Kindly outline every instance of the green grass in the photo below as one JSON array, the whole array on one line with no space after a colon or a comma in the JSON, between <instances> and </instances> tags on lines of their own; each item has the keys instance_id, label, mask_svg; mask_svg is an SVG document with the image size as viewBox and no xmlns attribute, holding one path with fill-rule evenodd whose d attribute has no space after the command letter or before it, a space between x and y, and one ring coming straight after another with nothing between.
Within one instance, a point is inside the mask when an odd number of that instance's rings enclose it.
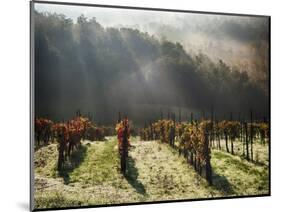
<instances>
[{"instance_id":1,"label":"green grass","mask_svg":"<svg viewBox=\"0 0 281 212\"><path fill-rule=\"evenodd\" d=\"M214 174L213 175L213 180L216 187L224 191L225 195L255 195L268 194L269 190L269 182L268 167L265 165L257 165L249 162L242 158L238 156L234 156L228 153L216 150L212 150L212 157L211 162Z\"/></svg>"},{"instance_id":2,"label":"green grass","mask_svg":"<svg viewBox=\"0 0 281 212\"><path fill-rule=\"evenodd\" d=\"M90 204L90 203L87 199L72 195L67 194L63 192L58 191L54 191L50 192L46 191L46 192L38 194L36 197L36 208L58 208L62 207L79 206L86 206Z\"/></svg>"},{"instance_id":3,"label":"green grass","mask_svg":"<svg viewBox=\"0 0 281 212\"><path fill-rule=\"evenodd\" d=\"M70 163L66 166L65 170L59 173L56 169L57 150L55 146L42 148L41 152L36 152L35 158L47 158L41 163L41 167L37 166L35 170L35 178L37 179L35 185L36 190L35 195L36 208L46 208L55 207L57 203L52 203L52 200L58 199L62 206L73 206L103 204L108 204L124 202L134 202L141 198L138 193L136 193L127 179L120 174L119 163L120 165L117 147L117 141L111 137L107 142L85 142L82 146L82 148L71 157ZM44 157L43 152L48 156L50 152L52 148L54 157ZM48 163L44 161L48 159Z\"/></svg>"},{"instance_id":4,"label":"green grass","mask_svg":"<svg viewBox=\"0 0 281 212\"><path fill-rule=\"evenodd\" d=\"M88 148L87 152L87 156L83 162L83 165L74 170L70 175L70 183L79 182L86 185L100 185L105 179L109 181L116 179L116 174L113 174L112 171L118 168L118 158L115 151L113 151L115 143L116 142L110 141L105 146L104 143L97 142L93 144Z\"/></svg>"},{"instance_id":5,"label":"green grass","mask_svg":"<svg viewBox=\"0 0 281 212\"><path fill-rule=\"evenodd\" d=\"M262 145L258 139L255 139L253 145L253 149L254 163L260 164L263 165L268 165L269 159L269 153L268 144ZM233 142L234 150L234 155L237 155L244 158L246 156L243 156L243 145L241 141L237 139ZM226 151L225 139L220 141L221 149L221 150ZM231 143L229 139L228 144L229 150L231 153ZM217 148L217 145L218 141L215 141L215 148L213 149ZM250 143L249 145L249 155L250 153ZM246 153L246 150L245 151Z\"/></svg>"},{"instance_id":6,"label":"green grass","mask_svg":"<svg viewBox=\"0 0 281 212\"><path fill-rule=\"evenodd\" d=\"M58 156L57 145L55 144L50 144L50 145L43 147L37 150L35 153L34 159L35 173L40 175L50 177L54 177L56 176L57 160Z\"/></svg>"},{"instance_id":7,"label":"green grass","mask_svg":"<svg viewBox=\"0 0 281 212\"><path fill-rule=\"evenodd\" d=\"M129 154L126 177L122 175L119 168L120 162L117 147L117 142L115 137L109 137L105 142L83 142L82 148L78 151L74 153L65 167L64 171L60 172L56 172L57 162L57 146L54 144L39 149L35 154L35 198L36 208L65 207L86 205L107 204L151 201L204 198L226 196L256 194L264 194L268 193L268 167L250 163L237 156L233 156L222 151L213 151L212 156L213 176L214 186L209 186L205 179L199 176L190 165L187 164L184 158L168 145L153 141L144 142L139 141L137 137L131 139L132 147Z\"/></svg>"}]
</instances>

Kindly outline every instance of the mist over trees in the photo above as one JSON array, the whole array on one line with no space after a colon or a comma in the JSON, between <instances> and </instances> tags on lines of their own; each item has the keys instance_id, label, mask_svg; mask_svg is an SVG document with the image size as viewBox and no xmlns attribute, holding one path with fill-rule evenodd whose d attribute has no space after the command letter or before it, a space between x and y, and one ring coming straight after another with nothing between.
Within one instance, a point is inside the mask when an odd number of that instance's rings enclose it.
<instances>
[{"instance_id":1,"label":"mist over trees","mask_svg":"<svg viewBox=\"0 0 281 212\"><path fill-rule=\"evenodd\" d=\"M212 106L218 118L230 115L228 113L248 115L251 108L261 117L268 117L268 93L258 82L251 79L246 71L231 66L222 60L214 61L206 54L201 53L194 56L185 51L181 43L170 40L157 38L147 33L131 28L120 28L104 27L94 18L89 19L81 15L74 24L72 19L60 14L43 13L35 12L35 116L48 117L54 120L65 120L75 115L76 110L80 110L83 114L91 113L96 121L105 124L114 123L118 116L118 111L129 116L137 124L142 124L150 118L159 118L161 109L165 112L180 107L187 113L191 111L209 111Z\"/></svg>"}]
</instances>

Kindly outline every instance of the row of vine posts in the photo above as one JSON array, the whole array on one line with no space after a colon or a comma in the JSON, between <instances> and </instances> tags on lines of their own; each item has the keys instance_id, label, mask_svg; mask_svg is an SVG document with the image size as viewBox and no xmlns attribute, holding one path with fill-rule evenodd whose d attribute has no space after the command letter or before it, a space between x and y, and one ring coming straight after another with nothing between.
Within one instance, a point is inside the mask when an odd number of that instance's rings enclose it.
<instances>
[{"instance_id":1,"label":"row of vine posts","mask_svg":"<svg viewBox=\"0 0 281 212\"><path fill-rule=\"evenodd\" d=\"M178 129L178 135L176 134L177 130L176 128L181 125L181 115L179 115L179 121L180 122L176 123L176 117L174 113L168 113L168 120L164 120L162 110L161 113L161 120L155 123L149 122L148 128L145 122L145 129L144 127L145 132L141 133L142 140L160 140L164 143L168 143L172 148L177 149L180 156L183 150L183 155L186 159L187 163L193 166L196 171L202 176L203 174L203 168L205 168L205 177L209 184L212 185L212 178L211 155L211 151L209 143L209 130L205 127L200 125L197 121L193 121L193 115L191 112L191 126L194 131L193 137L194 136L198 135L196 142L199 141L197 148L189 146L192 145L187 143L192 141L190 140L183 141L184 138L181 137L183 132ZM186 142L182 151L179 147L175 145L175 140L176 136L177 136L181 139L181 142ZM155 129L155 125L159 124L158 130Z\"/></svg>"},{"instance_id":2,"label":"row of vine posts","mask_svg":"<svg viewBox=\"0 0 281 212\"><path fill-rule=\"evenodd\" d=\"M225 142L225 150L230 154L235 155L234 146L234 142L238 140L238 141L242 142L243 157L250 162L254 162L254 150L253 146L254 140L254 134L256 137L258 131L261 138L261 143L265 144L265 137L269 137L269 131L267 122L265 118L264 118L262 123L254 122L252 108L250 111L250 120L242 119L239 113L239 121L234 121L231 112L229 121L223 120L219 121L215 119L213 106L211 109L211 115L210 120L206 119L204 111L202 111L201 122L193 119L193 113L190 114L190 122L181 123L181 111L179 108L178 124L176 121L176 117L175 113L168 112L167 116L167 120L164 119L162 109L160 112L160 119L156 122L152 123L152 121L149 122L149 126L145 123L144 129L141 132L141 136L143 140L162 140L163 143L167 142L173 149L178 149L179 155L183 154L189 164L191 164L198 173L202 176L202 168L205 167L205 177L209 184L212 185L211 149L216 148L222 151L221 140L223 138ZM180 143L185 143L183 150L179 147L175 145L175 138L177 137ZM188 137L184 142L184 131L191 132L191 138ZM265 125L265 130L260 126L263 124ZM158 131L154 128L158 127ZM199 141L199 145L195 143ZM201 155L197 156L199 152ZM230 142L230 149L229 146L229 140Z\"/></svg>"}]
</instances>

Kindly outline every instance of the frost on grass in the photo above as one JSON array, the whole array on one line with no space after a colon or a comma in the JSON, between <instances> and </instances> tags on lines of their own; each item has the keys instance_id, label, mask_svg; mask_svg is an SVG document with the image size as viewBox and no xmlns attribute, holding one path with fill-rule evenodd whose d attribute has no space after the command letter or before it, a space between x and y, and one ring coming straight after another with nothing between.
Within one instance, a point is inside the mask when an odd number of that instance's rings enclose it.
<instances>
[{"instance_id":1,"label":"frost on grass","mask_svg":"<svg viewBox=\"0 0 281 212\"><path fill-rule=\"evenodd\" d=\"M128 161L128 170L125 178L120 172L120 162L117 147L117 140L113 137L101 142L90 142L84 141L81 150L75 154L72 159L73 164L68 164L67 169L62 173L56 172L57 154L57 147L54 143L35 152L35 200L37 208L66 207L88 205L155 201L189 199L256 194L264 194L268 193L268 169L266 165L257 165L246 161L237 156L233 156L222 151L214 150L212 154L213 177L214 185L210 187L204 178L200 177L193 168L186 163L185 159L168 145L155 141L140 141L135 138L131 140L133 146L130 151Z\"/></svg>"},{"instance_id":2,"label":"frost on grass","mask_svg":"<svg viewBox=\"0 0 281 212\"><path fill-rule=\"evenodd\" d=\"M268 166L264 165L257 165L253 163L247 161L238 156L234 156L228 153L216 150L213 150L212 155L213 176L214 184L220 189L224 191L225 196L258 195L269 194L269 183Z\"/></svg>"}]
</instances>

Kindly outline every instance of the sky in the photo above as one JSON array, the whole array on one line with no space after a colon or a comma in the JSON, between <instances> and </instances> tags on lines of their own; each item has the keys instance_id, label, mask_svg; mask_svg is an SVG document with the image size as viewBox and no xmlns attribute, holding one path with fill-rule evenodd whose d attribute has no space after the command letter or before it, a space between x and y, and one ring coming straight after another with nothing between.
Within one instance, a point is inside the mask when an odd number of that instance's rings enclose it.
<instances>
[{"instance_id":1,"label":"sky","mask_svg":"<svg viewBox=\"0 0 281 212\"><path fill-rule=\"evenodd\" d=\"M203 14L172 12L140 10L112 8L89 7L69 5L56 5L39 3L35 3L35 9L40 12L46 12L62 14L72 19L75 23L78 16L82 14L89 18L95 17L100 24L105 27L117 27L115 28L126 27L135 28L148 33L160 39L167 39L172 41L181 43L189 54L194 55L201 53L206 54L215 62L221 59L231 66L235 66L242 71L247 71L253 79L266 81L268 76L268 19L264 17L255 17L243 16Z\"/></svg>"}]
</instances>

